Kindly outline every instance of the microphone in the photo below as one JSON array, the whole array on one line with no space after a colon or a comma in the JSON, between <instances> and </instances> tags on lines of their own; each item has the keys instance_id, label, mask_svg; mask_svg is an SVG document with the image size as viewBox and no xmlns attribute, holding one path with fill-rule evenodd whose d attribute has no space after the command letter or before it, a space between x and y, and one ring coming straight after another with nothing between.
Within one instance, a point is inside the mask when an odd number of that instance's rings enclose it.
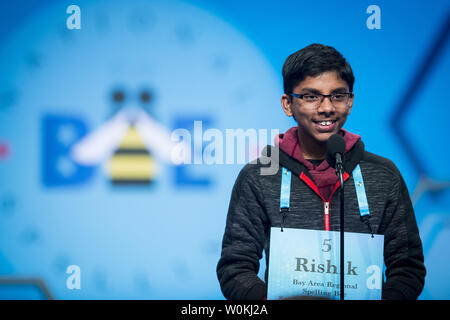
<instances>
[{"instance_id":1,"label":"microphone","mask_svg":"<svg viewBox=\"0 0 450 320\"><path fill-rule=\"evenodd\" d=\"M345 140L342 136L338 134L333 134L329 139L327 143L327 147L326 160L330 166L338 170L343 170L343 159L346 146Z\"/></svg>"},{"instance_id":2,"label":"microphone","mask_svg":"<svg viewBox=\"0 0 450 320\"><path fill-rule=\"evenodd\" d=\"M338 134L333 134L329 139L327 143L327 148L326 159L331 167L335 168L337 176L339 177L340 183L340 300L344 300L344 243L344 193L343 172L344 174L343 165L343 159L345 151L346 144L344 138Z\"/></svg>"}]
</instances>

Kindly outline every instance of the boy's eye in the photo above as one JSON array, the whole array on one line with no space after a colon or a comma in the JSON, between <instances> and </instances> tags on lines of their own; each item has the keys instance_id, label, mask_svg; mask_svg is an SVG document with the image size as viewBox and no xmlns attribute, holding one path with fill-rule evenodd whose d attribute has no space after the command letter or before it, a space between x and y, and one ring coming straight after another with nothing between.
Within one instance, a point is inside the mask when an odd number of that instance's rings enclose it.
<instances>
[{"instance_id":1,"label":"boy's eye","mask_svg":"<svg viewBox=\"0 0 450 320\"><path fill-rule=\"evenodd\" d=\"M305 95L303 96L305 100L314 101L315 101L319 99L319 96L317 95Z\"/></svg>"},{"instance_id":2,"label":"boy's eye","mask_svg":"<svg viewBox=\"0 0 450 320\"><path fill-rule=\"evenodd\" d=\"M333 99L338 100L342 100L347 96L343 94L336 94L332 96Z\"/></svg>"}]
</instances>

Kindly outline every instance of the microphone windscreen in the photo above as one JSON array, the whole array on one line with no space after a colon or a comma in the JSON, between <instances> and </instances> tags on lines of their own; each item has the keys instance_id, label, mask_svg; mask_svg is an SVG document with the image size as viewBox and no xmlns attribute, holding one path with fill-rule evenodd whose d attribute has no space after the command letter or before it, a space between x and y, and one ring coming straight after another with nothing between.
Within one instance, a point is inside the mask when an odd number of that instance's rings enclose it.
<instances>
[{"instance_id":1,"label":"microphone windscreen","mask_svg":"<svg viewBox=\"0 0 450 320\"><path fill-rule=\"evenodd\" d=\"M343 157L345 151L346 145L344 138L341 135L337 134L333 134L329 139L327 143L327 147L326 160L330 166L334 168L336 163L336 153L340 153Z\"/></svg>"}]
</instances>

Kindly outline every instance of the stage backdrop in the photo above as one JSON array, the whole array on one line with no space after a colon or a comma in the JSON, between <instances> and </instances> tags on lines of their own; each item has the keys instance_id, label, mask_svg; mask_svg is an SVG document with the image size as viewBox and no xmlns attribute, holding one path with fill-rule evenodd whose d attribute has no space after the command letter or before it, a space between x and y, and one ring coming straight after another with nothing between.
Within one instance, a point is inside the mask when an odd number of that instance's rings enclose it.
<instances>
[{"instance_id":1,"label":"stage backdrop","mask_svg":"<svg viewBox=\"0 0 450 320\"><path fill-rule=\"evenodd\" d=\"M219 258L229 199L235 178L243 164L236 155L227 165L226 154L215 150L215 155L225 163L208 164L201 156L210 143L204 132L214 133L226 143L226 131L241 129L259 133L257 145L250 143L245 161L255 158L263 141L272 142L271 129L283 132L295 124L285 116L279 102L282 91L281 66L288 55L312 42L333 45L347 57L356 76L354 107L346 125L347 129L361 135L368 150L389 158L395 162L403 174L412 197L423 243L428 275L421 299L450 299L450 279L447 274L450 257L450 175L448 142L450 50L448 1L391 1L215 1L205 0L117 1L20 1L0 4L0 298L113 299L222 299L215 269ZM173 166L164 155L168 135L177 128L192 135L194 165Z\"/></svg>"}]
</instances>

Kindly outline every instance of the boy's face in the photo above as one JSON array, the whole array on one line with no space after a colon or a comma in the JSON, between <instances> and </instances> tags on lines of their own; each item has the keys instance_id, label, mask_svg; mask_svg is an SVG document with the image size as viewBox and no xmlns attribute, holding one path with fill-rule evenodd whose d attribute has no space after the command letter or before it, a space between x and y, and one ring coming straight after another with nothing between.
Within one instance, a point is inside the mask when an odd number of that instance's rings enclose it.
<instances>
[{"instance_id":1,"label":"boy's face","mask_svg":"<svg viewBox=\"0 0 450 320\"><path fill-rule=\"evenodd\" d=\"M288 116L294 116L298 124L298 130L301 139L307 139L312 140L320 144L327 142L330 136L339 132L345 123L348 115L350 114L353 103L353 95L351 95L346 103L331 103L330 98L326 98L320 103L309 103L302 99L283 94L281 101L283 109ZM347 84L335 71L325 72L314 77L308 76L293 89L293 94L322 94L327 95L335 93L348 93L349 89Z\"/></svg>"}]
</instances>

